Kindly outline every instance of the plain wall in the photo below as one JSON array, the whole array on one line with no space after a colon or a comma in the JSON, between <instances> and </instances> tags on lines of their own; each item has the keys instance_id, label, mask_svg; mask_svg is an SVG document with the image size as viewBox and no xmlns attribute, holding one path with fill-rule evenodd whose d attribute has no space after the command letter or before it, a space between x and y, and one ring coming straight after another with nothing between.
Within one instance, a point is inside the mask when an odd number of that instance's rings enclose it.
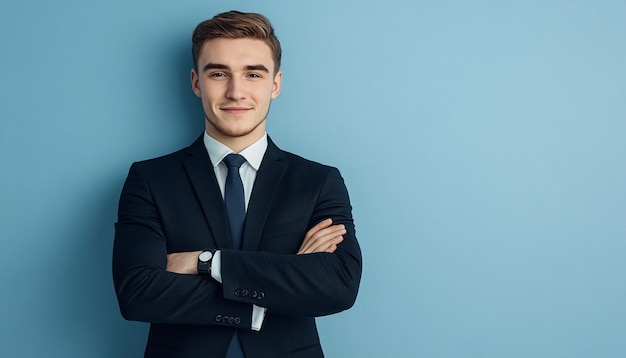
<instances>
[{"instance_id":1,"label":"plain wall","mask_svg":"<svg viewBox=\"0 0 626 358\"><path fill-rule=\"evenodd\" d=\"M267 130L281 148L340 168L349 188L364 259L364 272L359 299L350 311L317 320L327 357L625 357L626 347L626 4L622 1L327 1L122 1L3 1L0 5L0 271L0 357L141 357L148 324L124 321L119 313L111 279L111 252L118 197L131 162L164 154L190 144L204 129L201 108L189 85L190 33L198 22L229 9L262 12L273 21L284 49L282 95L273 103Z\"/></svg>"}]
</instances>

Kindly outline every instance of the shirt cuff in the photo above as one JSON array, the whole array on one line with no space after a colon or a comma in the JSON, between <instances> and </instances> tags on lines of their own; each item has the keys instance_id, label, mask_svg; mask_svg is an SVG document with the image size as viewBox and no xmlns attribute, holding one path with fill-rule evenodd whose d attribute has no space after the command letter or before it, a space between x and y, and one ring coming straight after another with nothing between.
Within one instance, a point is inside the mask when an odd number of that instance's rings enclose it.
<instances>
[{"instance_id":1,"label":"shirt cuff","mask_svg":"<svg viewBox=\"0 0 626 358\"><path fill-rule=\"evenodd\" d=\"M215 251L215 252L211 262L211 277L220 283L222 283L221 268L221 252L222 251L219 250Z\"/></svg>"},{"instance_id":2,"label":"shirt cuff","mask_svg":"<svg viewBox=\"0 0 626 358\"><path fill-rule=\"evenodd\" d=\"M251 329L254 331L260 331L262 324L263 323L266 310L265 308L257 306L258 305L253 305L252 318L252 322Z\"/></svg>"}]
</instances>

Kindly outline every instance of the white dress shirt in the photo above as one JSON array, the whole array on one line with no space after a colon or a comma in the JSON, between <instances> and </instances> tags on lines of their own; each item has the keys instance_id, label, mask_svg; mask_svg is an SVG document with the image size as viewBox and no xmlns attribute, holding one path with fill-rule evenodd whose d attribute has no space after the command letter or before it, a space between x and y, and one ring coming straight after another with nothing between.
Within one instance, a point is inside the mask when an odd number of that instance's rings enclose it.
<instances>
[{"instance_id":1,"label":"white dress shirt","mask_svg":"<svg viewBox=\"0 0 626 358\"><path fill-rule=\"evenodd\" d=\"M237 154L242 155L246 160L240 168L240 174L244 188L245 208L247 210L248 205L256 175L268 145L267 134L264 134L263 137ZM229 154L234 153L231 149L214 139L204 132L203 141L211 160L222 197L224 197L226 177L228 172L228 167L221 161ZM252 320L252 330L258 331L260 330L264 319L265 309L259 306L253 305ZM218 250L212 260L211 267L211 275L217 281L222 283L221 270L221 252Z\"/></svg>"}]
</instances>

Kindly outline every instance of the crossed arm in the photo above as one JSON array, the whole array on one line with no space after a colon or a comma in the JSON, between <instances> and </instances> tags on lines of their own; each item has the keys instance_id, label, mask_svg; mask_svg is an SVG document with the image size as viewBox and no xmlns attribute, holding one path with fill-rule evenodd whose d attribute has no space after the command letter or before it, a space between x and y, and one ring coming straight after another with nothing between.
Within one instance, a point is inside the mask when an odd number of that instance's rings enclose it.
<instances>
[{"instance_id":1,"label":"crossed arm","mask_svg":"<svg viewBox=\"0 0 626 358\"><path fill-rule=\"evenodd\" d=\"M346 232L345 226L340 224L338 225L332 225L332 219L329 218L320 222L309 230L305 236L302 245L298 251L298 255L322 252L332 253L337 249L337 245L343 241L343 236ZM198 256L203 251L194 251L190 252L184 252L168 254L166 271L182 274L198 274L197 269L197 264Z\"/></svg>"}]
</instances>

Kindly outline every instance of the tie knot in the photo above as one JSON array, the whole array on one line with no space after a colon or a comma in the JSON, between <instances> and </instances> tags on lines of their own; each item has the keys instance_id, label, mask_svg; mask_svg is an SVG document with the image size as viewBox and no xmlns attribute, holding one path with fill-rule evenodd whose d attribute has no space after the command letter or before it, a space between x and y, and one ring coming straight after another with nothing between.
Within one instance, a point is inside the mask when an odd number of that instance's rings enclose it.
<instances>
[{"instance_id":1,"label":"tie knot","mask_svg":"<svg viewBox=\"0 0 626 358\"><path fill-rule=\"evenodd\" d=\"M240 168L242 164L246 161L244 157L238 154L231 153L226 156L223 160L226 166L230 168L231 167Z\"/></svg>"}]
</instances>

